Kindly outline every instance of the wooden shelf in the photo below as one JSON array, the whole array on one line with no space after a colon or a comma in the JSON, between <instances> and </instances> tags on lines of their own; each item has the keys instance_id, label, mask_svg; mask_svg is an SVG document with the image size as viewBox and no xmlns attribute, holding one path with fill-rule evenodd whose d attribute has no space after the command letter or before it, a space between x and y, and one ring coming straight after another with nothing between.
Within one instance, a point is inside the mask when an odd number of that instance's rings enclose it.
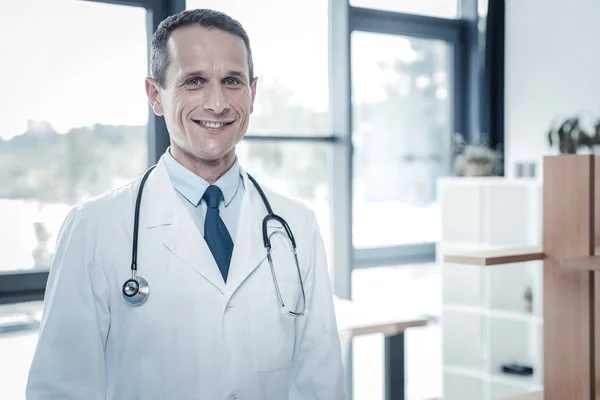
<instances>
[{"instance_id":1,"label":"wooden shelf","mask_svg":"<svg viewBox=\"0 0 600 400\"><path fill-rule=\"evenodd\" d=\"M537 246L535 247L526 247L508 248L479 251L468 251L464 252L450 251L444 254L444 261L453 263L477 265L482 266L489 266L538 260L542 260L544 256L542 249Z\"/></svg>"},{"instance_id":2,"label":"wooden shelf","mask_svg":"<svg viewBox=\"0 0 600 400\"><path fill-rule=\"evenodd\" d=\"M574 270L595 271L600 270L600 255L594 255L592 256L580 257L569 259L564 260L560 262L560 266L566 269Z\"/></svg>"},{"instance_id":3,"label":"wooden shelf","mask_svg":"<svg viewBox=\"0 0 600 400\"><path fill-rule=\"evenodd\" d=\"M542 391L538 391L540 392L535 392L509 399L507 400L544 400L544 392Z\"/></svg>"}]
</instances>

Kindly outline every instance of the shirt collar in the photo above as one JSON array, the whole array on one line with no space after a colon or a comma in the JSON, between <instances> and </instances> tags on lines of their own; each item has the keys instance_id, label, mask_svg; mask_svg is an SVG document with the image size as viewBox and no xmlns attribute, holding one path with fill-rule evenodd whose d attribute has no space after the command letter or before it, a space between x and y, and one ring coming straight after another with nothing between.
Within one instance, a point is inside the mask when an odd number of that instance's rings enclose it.
<instances>
[{"instance_id":1,"label":"shirt collar","mask_svg":"<svg viewBox=\"0 0 600 400\"><path fill-rule=\"evenodd\" d=\"M202 178L186 168L173 158L170 152L170 146L162 157L163 157L167 170L174 188L192 204L198 206L206 189L210 184ZM225 208L229 205L238 191L242 181L240 168L237 155L232 167L214 184L220 188L223 193Z\"/></svg>"}]
</instances>

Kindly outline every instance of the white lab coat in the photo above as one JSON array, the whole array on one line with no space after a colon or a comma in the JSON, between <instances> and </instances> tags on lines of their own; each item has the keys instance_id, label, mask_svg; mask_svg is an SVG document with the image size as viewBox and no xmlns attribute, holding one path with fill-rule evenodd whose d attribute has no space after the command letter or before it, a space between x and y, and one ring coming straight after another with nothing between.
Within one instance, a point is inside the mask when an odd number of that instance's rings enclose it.
<instances>
[{"instance_id":1,"label":"white lab coat","mask_svg":"<svg viewBox=\"0 0 600 400\"><path fill-rule=\"evenodd\" d=\"M340 345L323 244L314 213L298 203L264 188L275 213L286 219L295 236L307 301L308 315L295 319L281 312L263 244L261 225L266 212L259 194L244 173L245 191L228 280L226 285L208 248L191 217L177 196L162 160L148 179L144 188L139 229L138 272L150 284L150 293L145 303L137 307L129 305L122 297L122 284L131 277L130 267L134 208L139 180L73 208L60 231L55 258L50 273L40 334L27 383L27 400L176 400L286 400L340 400L345 398ZM282 296L291 309L301 305L301 290L293 258L281 235L274 235L272 253ZM282 228L275 222L268 231Z\"/></svg>"}]
</instances>

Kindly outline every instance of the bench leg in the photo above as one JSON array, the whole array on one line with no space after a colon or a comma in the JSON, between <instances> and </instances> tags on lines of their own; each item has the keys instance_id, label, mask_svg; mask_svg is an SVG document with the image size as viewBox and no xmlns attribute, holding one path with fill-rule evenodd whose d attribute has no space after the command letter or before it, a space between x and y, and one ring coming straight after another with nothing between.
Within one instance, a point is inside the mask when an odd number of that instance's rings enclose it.
<instances>
[{"instance_id":1,"label":"bench leg","mask_svg":"<svg viewBox=\"0 0 600 400\"><path fill-rule=\"evenodd\" d=\"M405 369L405 340L403 332L393 336L386 336L384 353L385 363L384 373L385 385L385 400L405 400L406 396Z\"/></svg>"}]
</instances>

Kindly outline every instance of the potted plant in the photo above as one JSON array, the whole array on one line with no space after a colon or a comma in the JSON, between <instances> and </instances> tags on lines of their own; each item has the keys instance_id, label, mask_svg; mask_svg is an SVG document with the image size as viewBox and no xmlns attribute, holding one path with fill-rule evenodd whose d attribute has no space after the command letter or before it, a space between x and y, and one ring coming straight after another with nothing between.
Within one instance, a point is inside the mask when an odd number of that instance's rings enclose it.
<instances>
[{"instance_id":1,"label":"potted plant","mask_svg":"<svg viewBox=\"0 0 600 400\"><path fill-rule=\"evenodd\" d=\"M461 134L456 134L454 140L454 174L457 176L501 176L503 173L503 159L502 152L497 150L492 149L483 143L473 144L468 144Z\"/></svg>"}]
</instances>

